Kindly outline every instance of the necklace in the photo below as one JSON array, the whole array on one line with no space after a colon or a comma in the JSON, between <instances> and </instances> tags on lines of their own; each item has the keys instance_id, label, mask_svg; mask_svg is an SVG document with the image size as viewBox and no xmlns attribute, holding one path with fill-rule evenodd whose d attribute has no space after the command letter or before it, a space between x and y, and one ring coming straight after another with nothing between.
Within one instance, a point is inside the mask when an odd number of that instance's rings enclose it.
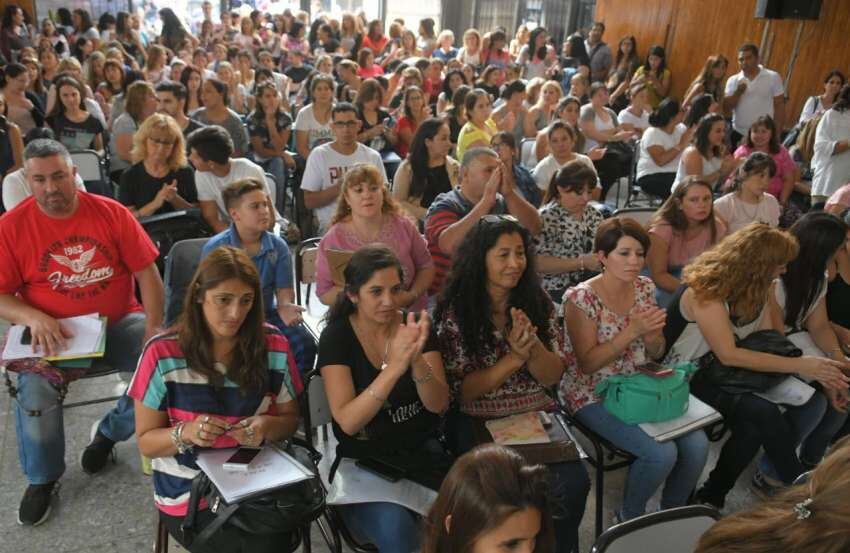
<instances>
[{"instance_id":1,"label":"necklace","mask_svg":"<svg viewBox=\"0 0 850 553\"><path fill-rule=\"evenodd\" d=\"M392 338L392 329L386 339L383 355L381 355L380 360L381 360L379 370L382 371L388 367L387 360L390 345ZM351 322L356 334L360 340L361 346L366 354L366 341L363 340L366 336L362 328L359 328L360 324L355 322L355 320L352 316Z\"/></svg>"},{"instance_id":2,"label":"necklace","mask_svg":"<svg viewBox=\"0 0 850 553\"><path fill-rule=\"evenodd\" d=\"M758 200L752 213L748 213L745 207L746 202L741 198L740 206L742 211L746 217L750 222L755 220L758 209L759 202Z\"/></svg>"}]
</instances>

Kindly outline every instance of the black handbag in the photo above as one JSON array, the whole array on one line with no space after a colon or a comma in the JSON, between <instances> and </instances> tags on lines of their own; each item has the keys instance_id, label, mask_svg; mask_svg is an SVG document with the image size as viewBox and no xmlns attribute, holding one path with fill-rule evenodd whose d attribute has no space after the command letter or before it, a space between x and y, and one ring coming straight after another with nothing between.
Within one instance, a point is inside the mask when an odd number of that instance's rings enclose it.
<instances>
[{"instance_id":1,"label":"black handbag","mask_svg":"<svg viewBox=\"0 0 850 553\"><path fill-rule=\"evenodd\" d=\"M289 444L284 450L313 473L312 478L245 498L231 504L226 501L205 473L200 472L192 481L188 510L181 526L185 543L201 546L209 541L214 534L226 524L234 526L250 534L259 535L271 535L293 532L319 517L325 508L325 492L316 465L317 460L305 447ZM205 499L210 510L216 516L201 532L196 532L196 518L201 498Z\"/></svg>"},{"instance_id":2,"label":"black handbag","mask_svg":"<svg viewBox=\"0 0 850 553\"><path fill-rule=\"evenodd\" d=\"M699 359L699 369L695 376L719 388L729 394L757 393L765 391L780 383L790 375L786 373L780 373L756 371L724 365L713 352L709 352ZM787 357L800 357L804 353L781 333L775 330L761 330L752 333L746 337L735 341L738 347L745 349Z\"/></svg>"}]
</instances>

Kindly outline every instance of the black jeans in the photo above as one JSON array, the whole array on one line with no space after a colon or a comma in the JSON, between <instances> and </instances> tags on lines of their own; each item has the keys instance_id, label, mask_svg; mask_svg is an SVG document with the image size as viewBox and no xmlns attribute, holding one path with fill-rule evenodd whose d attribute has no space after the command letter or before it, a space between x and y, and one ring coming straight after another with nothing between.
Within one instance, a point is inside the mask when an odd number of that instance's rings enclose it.
<instances>
[{"instance_id":1,"label":"black jeans","mask_svg":"<svg viewBox=\"0 0 850 553\"><path fill-rule=\"evenodd\" d=\"M698 374L691 382L691 393L720 412L732 433L722 448L717 462L703 488L704 496L717 504L722 504L727 494L734 486L736 481L762 447L784 482L791 482L804 471L796 453L797 437L798 432L782 413L778 405L750 393L738 394L729 394L700 378Z\"/></svg>"},{"instance_id":2,"label":"black jeans","mask_svg":"<svg viewBox=\"0 0 850 553\"><path fill-rule=\"evenodd\" d=\"M590 480L582 461L568 461L546 465L550 473L550 491L556 544L555 553L579 553L579 529L586 505L586 500L590 490ZM453 410L446 419L446 433L450 449L459 456L478 445L475 439L474 418Z\"/></svg>"},{"instance_id":3,"label":"black jeans","mask_svg":"<svg viewBox=\"0 0 850 553\"><path fill-rule=\"evenodd\" d=\"M602 192L599 202L604 201L608 191L619 178L629 175L631 163L631 159L628 159L612 152L607 152L602 158L593 162L595 168L602 186Z\"/></svg>"},{"instance_id":4,"label":"black jeans","mask_svg":"<svg viewBox=\"0 0 850 553\"><path fill-rule=\"evenodd\" d=\"M656 173L643 176L635 181L645 193L665 200L670 196L672 185L674 184L676 173Z\"/></svg>"},{"instance_id":5,"label":"black jeans","mask_svg":"<svg viewBox=\"0 0 850 553\"><path fill-rule=\"evenodd\" d=\"M207 543L200 547L196 545L186 545L181 527L184 517L176 517L165 514L160 510L159 515L171 535L186 549L192 553L282 553L296 550L301 542L295 543L296 536L291 533L286 533L271 535L256 535L245 532L229 524L225 524L221 529L217 531ZM198 511L196 518L196 532L200 533L216 516L207 509Z\"/></svg>"}]
</instances>

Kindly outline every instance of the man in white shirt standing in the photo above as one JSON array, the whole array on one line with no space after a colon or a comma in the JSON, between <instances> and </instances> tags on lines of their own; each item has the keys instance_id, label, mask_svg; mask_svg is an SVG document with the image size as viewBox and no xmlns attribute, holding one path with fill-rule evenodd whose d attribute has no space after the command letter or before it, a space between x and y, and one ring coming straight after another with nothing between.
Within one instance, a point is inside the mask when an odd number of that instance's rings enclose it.
<instances>
[{"instance_id":1,"label":"man in white shirt standing","mask_svg":"<svg viewBox=\"0 0 850 553\"><path fill-rule=\"evenodd\" d=\"M270 220L270 231L280 217L275 210L263 169L255 163L245 158L231 158L234 148L232 140L226 129L216 125L210 125L195 131L188 136L189 160L196 169L195 180L202 217L216 234L229 228L230 218L222 197L222 192L227 185L238 180L253 179L264 185L271 213L275 213L275 217Z\"/></svg>"},{"instance_id":2,"label":"man in white shirt standing","mask_svg":"<svg viewBox=\"0 0 850 553\"><path fill-rule=\"evenodd\" d=\"M756 45L748 43L741 46L738 51L738 61L742 71L728 78L725 88L724 108L733 112L732 124L733 128L732 139L733 146L737 146L741 138L747 134L752 123L759 117L767 115L773 118L780 133L783 128L785 116L784 84L779 74L759 64L759 52Z\"/></svg>"},{"instance_id":3,"label":"man in white shirt standing","mask_svg":"<svg viewBox=\"0 0 850 553\"><path fill-rule=\"evenodd\" d=\"M356 140L361 126L355 107L351 103L343 102L335 106L332 111L332 124L335 140L317 147L309 154L301 186L304 193L304 203L307 208L314 210L319 224L319 234L323 234L330 226L330 222L336 209L337 200L342 180L350 167L358 163L366 163L379 167L383 175L384 184L388 183L386 173L379 153Z\"/></svg>"}]
</instances>

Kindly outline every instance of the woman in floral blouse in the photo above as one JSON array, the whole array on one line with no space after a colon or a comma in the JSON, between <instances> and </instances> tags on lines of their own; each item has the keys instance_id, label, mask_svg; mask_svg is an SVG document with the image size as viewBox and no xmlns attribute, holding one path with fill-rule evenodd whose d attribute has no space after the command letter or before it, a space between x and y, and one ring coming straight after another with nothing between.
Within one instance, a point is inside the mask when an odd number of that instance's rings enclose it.
<instances>
[{"instance_id":1,"label":"woman in floral blouse","mask_svg":"<svg viewBox=\"0 0 850 553\"><path fill-rule=\"evenodd\" d=\"M436 330L454 405L446 430L450 444L458 455L474 447L474 427L482 420L535 411L549 411L555 407L545 388L558 382L563 373L562 344L555 313L547 295L540 285L535 268L531 237L513 216L506 215L486 215L476 224L459 247L450 276L435 309ZM578 529L584 510L590 480L579 460L549 464L556 493L555 532L558 552L577 551Z\"/></svg>"},{"instance_id":2,"label":"woman in floral blouse","mask_svg":"<svg viewBox=\"0 0 850 553\"><path fill-rule=\"evenodd\" d=\"M538 256L538 269L542 276L543 287L557 305L561 303L565 291L600 270L599 258L593 253L593 241L597 230L603 219L602 214L590 204L591 192L596 186L597 176L594 170L582 161L572 160L556 172L547 189L541 209L542 231L536 238L536 252Z\"/></svg>"},{"instance_id":3,"label":"woman in floral blouse","mask_svg":"<svg viewBox=\"0 0 850 553\"><path fill-rule=\"evenodd\" d=\"M686 505L706 462L708 442L704 431L696 430L668 442L658 443L637 425L626 424L606 410L601 400L594 392L595 387L609 376L633 373L650 358L658 359L663 355L665 343L663 333L667 313L655 303L655 286L649 278L640 276L651 241L647 233L635 220L616 217L603 221L597 232L594 247L602 268L602 273L568 290L564 296L567 336L566 355L568 367L559 389L569 409L580 422L618 447L632 453L637 459L629 468L622 506L615 515L620 522L645 514L647 502L663 482L661 509Z\"/></svg>"}]
</instances>

